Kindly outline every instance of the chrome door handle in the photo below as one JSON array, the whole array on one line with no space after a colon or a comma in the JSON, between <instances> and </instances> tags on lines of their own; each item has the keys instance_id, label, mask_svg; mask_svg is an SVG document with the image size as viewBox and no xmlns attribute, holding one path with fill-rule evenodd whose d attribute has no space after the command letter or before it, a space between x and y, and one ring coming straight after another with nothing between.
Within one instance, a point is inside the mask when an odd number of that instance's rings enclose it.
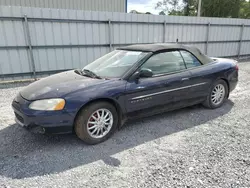
<instances>
[{"instance_id":1,"label":"chrome door handle","mask_svg":"<svg viewBox=\"0 0 250 188\"><path fill-rule=\"evenodd\" d=\"M189 78L182 78L182 82L183 81L189 80Z\"/></svg>"}]
</instances>

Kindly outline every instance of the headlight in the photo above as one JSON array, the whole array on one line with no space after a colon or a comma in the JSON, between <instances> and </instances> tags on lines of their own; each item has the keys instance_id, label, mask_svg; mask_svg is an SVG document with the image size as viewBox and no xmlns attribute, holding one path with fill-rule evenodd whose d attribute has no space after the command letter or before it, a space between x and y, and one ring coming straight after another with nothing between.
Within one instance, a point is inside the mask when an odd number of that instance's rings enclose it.
<instances>
[{"instance_id":1,"label":"headlight","mask_svg":"<svg viewBox=\"0 0 250 188\"><path fill-rule=\"evenodd\" d=\"M29 106L30 109L37 110L51 111L62 110L64 108L65 104L65 100L63 99L57 98L53 98L55 99L49 99L39 100L32 102Z\"/></svg>"}]
</instances>

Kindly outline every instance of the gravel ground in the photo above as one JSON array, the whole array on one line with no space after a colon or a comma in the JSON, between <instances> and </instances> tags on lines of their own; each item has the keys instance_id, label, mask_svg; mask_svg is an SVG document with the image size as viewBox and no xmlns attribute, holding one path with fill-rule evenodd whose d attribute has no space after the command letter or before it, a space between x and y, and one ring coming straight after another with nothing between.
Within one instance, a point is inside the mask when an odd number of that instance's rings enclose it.
<instances>
[{"instance_id":1,"label":"gravel ground","mask_svg":"<svg viewBox=\"0 0 250 188\"><path fill-rule=\"evenodd\" d=\"M240 82L231 95L229 100L220 108L215 110L208 110L199 105L128 123L109 140L98 145L92 146L85 145L74 135L64 135L52 136L36 135L28 132L14 123L14 116L10 105L12 100L21 87L0 90L0 187L129 187L250 187L250 63L240 63Z\"/></svg>"}]
</instances>

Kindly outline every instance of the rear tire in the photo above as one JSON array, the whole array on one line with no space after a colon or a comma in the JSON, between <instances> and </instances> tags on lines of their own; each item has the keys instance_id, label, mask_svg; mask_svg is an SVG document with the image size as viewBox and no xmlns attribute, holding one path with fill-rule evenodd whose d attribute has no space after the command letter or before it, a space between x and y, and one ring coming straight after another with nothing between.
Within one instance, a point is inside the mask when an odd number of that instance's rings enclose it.
<instances>
[{"instance_id":1,"label":"rear tire","mask_svg":"<svg viewBox=\"0 0 250 188\"><path fill-rule=\"evenodd\" d=\"M209 94L206 99L207 100L203 102L203 105L208 108L213 109L218 108L223 105L228 96L228 92L229 92L227 83L223 80L220 79L215 82L210 89Z\"/></svg>"},{"instance_id":2,"label":"rear tire","mask_svg":"<svg viewBox=\"0 0 250 188\"><path fill-rule=\"evenodd\" d=\"M97 102L89 105L83 108L79 113L75 121L75 126L74 124L75 131L77 136L86 143L91 145L100 143L108 139L115 131L118 125L118 117L117 112L114 106L111 104L107 102Z\"/></svg>"}]
</instances>

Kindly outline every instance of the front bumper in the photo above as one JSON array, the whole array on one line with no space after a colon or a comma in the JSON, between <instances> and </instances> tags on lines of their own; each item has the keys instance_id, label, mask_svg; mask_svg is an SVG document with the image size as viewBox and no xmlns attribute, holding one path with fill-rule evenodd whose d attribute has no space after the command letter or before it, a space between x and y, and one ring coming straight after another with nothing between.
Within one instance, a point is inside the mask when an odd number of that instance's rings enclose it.
<instances>
[{"instance_id":1,"label":"front bumper","mask_svg":"<svg viewBox=\"0 0 250 188\"><path fill-rule=\"evenodd\" d=\"M28 108L30 102L24 99L19 97L18 101L14 100L12 103L12 107L14 111L16 123L29 130L32 132L39 133L49 133L54 134L71 133L73 130L73 126L74 116L68 113L64 110L60 111L40 111L32 110Z\"/></svg>"}]
</instances>

